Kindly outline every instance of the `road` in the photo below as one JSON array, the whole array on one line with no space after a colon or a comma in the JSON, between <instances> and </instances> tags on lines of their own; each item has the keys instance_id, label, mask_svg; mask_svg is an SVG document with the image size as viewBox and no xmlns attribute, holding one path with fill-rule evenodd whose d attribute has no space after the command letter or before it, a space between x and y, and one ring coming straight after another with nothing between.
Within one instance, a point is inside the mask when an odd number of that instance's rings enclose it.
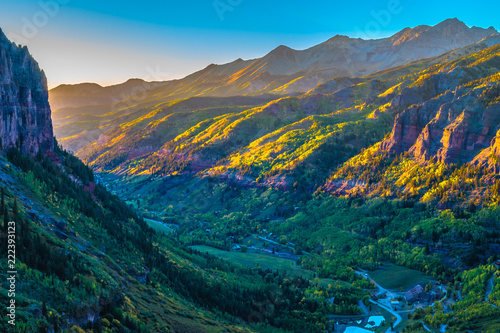
<instances>
[{"instance_id":1,"label":"road","mask_svg":"<svg viewBox=\"0 0 500 333\"><path fill-rule=\"evenodd\" d=\"M393 326L393 328L394 328L401 323L402 319L401 315L390 307L374 301L370 299L370 303L374 304L380 307L389 312L395 317L396 317L396 321ZM390 291L384 288L378 284L375 280L371 279L367 273L359 271L354 271L358 274L370 280L371 281L377 286L379 293L384 293L384 292L390 297L394 296ZM391 328L390 328L385 332L392 332Z\"/></svg>"},{"instance_id":2,"label":"road","mask_svg":"<svg viewBox=\"0 0 500 333\"><path fill-rule=\"evenodd\" d=\"M488 303L488 298L492 292L493 291L495 274L493 274L490 279L488 279L486 287L485 301L483 302ZM489 303L491 305L496 308L498 308L495 304Z\"/></svg>"},{"instance_id":3,"label":"road","mask_svg":"<svg viewBox=\"0 0 500 333\"><path fill-rule=\"evenodd\" d=\"M493 290L493 283L495 275L493 273L490 279L488 279L486 287L485 302L488 302L488 298L492 292Z\"/></svg>"},{"instance_id":4,"label":"road","mask_svg":"<svg viewBox=\"0 0 500 333\"><path fill-rule=\"evenodd\" d=\"M396 317L396 321L393 326L393 328L394 328L401 323L402 319L402 318L398 313L394 311L390 308L386 306L374 301L370 299L369 302L375 305L376 305L389 312L395 317ZM390 327L386 332L387 333L392 331Z\"/></svg>"},{"instance_id":5,"label":"road","mask_svg":"<svg viewBox=\"0 0 500 333\"><path fill-rule=\"evenodd\" d=\"M377 282L369 277L368 273L360 271L356 271L354 272L369 280L375 284L377 286L379 295L380 294L382 293L386 293L391 298L395 296L393 293L379 285Z\"/></svg>"}]
</instances>

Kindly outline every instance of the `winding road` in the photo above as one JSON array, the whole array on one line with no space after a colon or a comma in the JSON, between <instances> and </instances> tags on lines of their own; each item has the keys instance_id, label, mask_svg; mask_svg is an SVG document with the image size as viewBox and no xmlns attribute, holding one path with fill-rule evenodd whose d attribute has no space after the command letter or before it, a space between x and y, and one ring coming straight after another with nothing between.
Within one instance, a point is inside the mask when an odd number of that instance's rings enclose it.
<instances>
[{"instance_id":1,"label":"winding road","mask_svg":"<svg viewBox=\"0 0 500 333\"><path fill-rule=\"evenodd\" d=\"M498 308L496 305L488 302L488 298L492 292L493 291L495 274L494 273L488 281L487 281L485 299L484 303L488 303L491 305L496 308Z\"/></svg>"},{"instance_id":2,"label":"winding road","mask_svg":"<svg viewBox=\"0 0 500 333\"><path fill-rule=\"evenodd\" d=\"M394 316L396 317L396 322L394 323L393 328L394 328L401 323L402 319L402 317L396 312L390 308L386 306L374 301L370 299L369 302L380 307L385 310L389 312ZM392 331L390 327L386 332L387 333Z\"/></svg>"},{"instance_id":3,"label":"winding road","mask_svg":"<svg viewBox=\"0 0 500 333\"><path fill-rule=\"evenodd\" d=\"M393 324L393 328L394 328L401 323L402 319L401 315L387 306L370 299L369 302L375 305L376 305L392 314L396 318L396 322ZM375 280L371 279L367 273L359 271L355 271L356 274L363 276L363 277L368 279L374 283L377 287L380 293L386 292L388 295L392 295L392 293L386 289L380 286ZM391 328L389 328L385 333L392 332Z\"/></svg>"}]
</instances>

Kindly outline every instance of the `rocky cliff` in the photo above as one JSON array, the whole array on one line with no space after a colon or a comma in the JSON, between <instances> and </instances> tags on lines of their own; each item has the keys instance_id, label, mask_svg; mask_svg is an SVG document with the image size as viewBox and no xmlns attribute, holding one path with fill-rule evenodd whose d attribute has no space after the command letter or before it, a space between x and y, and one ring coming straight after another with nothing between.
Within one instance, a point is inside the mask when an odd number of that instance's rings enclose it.
<instances>
[{"instance_id":1,"label":"rocky cliff","mask_svg":"<svg viewBox=\"0 0 500 333\"><path fill-rule=\"evenodd\" d=\"M26 153L34 155L39 151L48 152L53 151L54 145L50 106L48 100L48 92L45 74L40 69L37 62L30 55L27 48L17 46L9 41L0 29L0 110L1 114L0 123L0 142L2 150L8 147L18 146Z\"/></svg>"},{"instance_id":2,"label":"rocky cliff","mask_svg":"<svg viewBox=\"0 0 500 333\"><path fill-rule=\"evenodd\" d=\"M393 99L391 106L405 109L396 116L392 132L388 138L380 144L382 150L398 154L407 151L419 161L434 159L444 163L464 163L474 161L479 164L487 164L487 158L492 154L497 156L495 145L496 134L500 127L499 81L500 55L500 46L495 46L473 56L463 59L423 76L412 86L401 90L400 94Z\"/></svg>"}]
</instances>

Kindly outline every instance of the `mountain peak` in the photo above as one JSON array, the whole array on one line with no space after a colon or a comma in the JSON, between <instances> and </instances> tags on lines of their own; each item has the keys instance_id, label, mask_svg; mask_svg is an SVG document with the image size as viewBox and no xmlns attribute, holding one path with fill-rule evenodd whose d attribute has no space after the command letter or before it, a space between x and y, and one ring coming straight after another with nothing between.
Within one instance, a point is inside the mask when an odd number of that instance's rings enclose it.
<instances>
[{"instance_id":1,"label":"mountain peak","mask_svg":"<svg viewBox=\"0 0 500 333\"><path fill-rule=\"evenodd\" d=\"M279 45L278 47L271 51L268 55L269 56L284 58L290 57L295 50L285 45Z\"/></svg>"},{"instance_id":2,"label":"mountain peak","mask_svg":"<svg viewBox=\"0 0 500 333\"><path fill-rule=\"evenodd\" d=\"M345 35L340 35L338 34L328 40L327 42L331 42L340 41L350 40L351 39L350 37Z\"/></svg>"},{"instance_id":3,"label":"mountain peak","mask_svg":"<svg viewBox=\"0 0 500 333\"><path fill-rule=\"evenodd\" d=\"M279 45L278 47L273 50L274 51L278 52L293 51L293 49L285 45Z\"/></svg>"},{"instance_id":4,"label":"mountain peak","mask_svg":"<svg viewBox=\"0 0 500 333\"><path fill-rule=\"evenodd\" d=\"M434 28L443 27L450 27L462 29L468 29L467 25L465 23L461 21L457 18L451 18L443 21L435 26L434 27Z\"/></svg>"},{"instance_id":5,"label":"mountain peak","mask_svg":"<svg viewBox=\"0 0 500 333\"><path fill-rule=\"evenodd\" d=\"M9 41L0 29L0 73L2 73L0 83L0 108L3 114L0 124L0 140L3 148L19 146L23 152L34 156L38 151L49 152L53 151L54 145L50 106L48 100L48 94L45 74L40 69L37 63L31 56L25 47L17 46Z\"/></svg>"}]
</instances>

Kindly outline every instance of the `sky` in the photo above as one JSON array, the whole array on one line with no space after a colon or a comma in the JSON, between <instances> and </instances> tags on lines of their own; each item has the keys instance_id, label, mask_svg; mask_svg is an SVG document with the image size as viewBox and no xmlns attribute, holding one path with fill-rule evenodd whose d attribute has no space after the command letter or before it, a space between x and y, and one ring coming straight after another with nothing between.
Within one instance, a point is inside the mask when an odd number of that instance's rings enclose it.
<instances>
[{"instance_id":1,"label":"sky","mask_svg":"<svg viewBox=\"0 0 500 333\"><path fill-rule=\"evenodd\" d=\"M213 63L220 64L230 62L238 58L251 59L263 56L276 47L283 44L296 49L304 49L325 41L338 34L370 39L387 37L406 27L414 27L421 24L434 25L448 18L458 18L469 26L488 27L493 26L500 31L500 1L488 0L478 3L466 1L390 0L377 1L369 0L355 1L331 0L325 1L267 0L144 0L140 1L94 0L0 0L0 27L10 40L27 46L46 74L50 88L63 84L94 82L104 86L120 83L132 78L140 78L150 81L162 81L184 77Z\"/></svg>"}]
</instances>

